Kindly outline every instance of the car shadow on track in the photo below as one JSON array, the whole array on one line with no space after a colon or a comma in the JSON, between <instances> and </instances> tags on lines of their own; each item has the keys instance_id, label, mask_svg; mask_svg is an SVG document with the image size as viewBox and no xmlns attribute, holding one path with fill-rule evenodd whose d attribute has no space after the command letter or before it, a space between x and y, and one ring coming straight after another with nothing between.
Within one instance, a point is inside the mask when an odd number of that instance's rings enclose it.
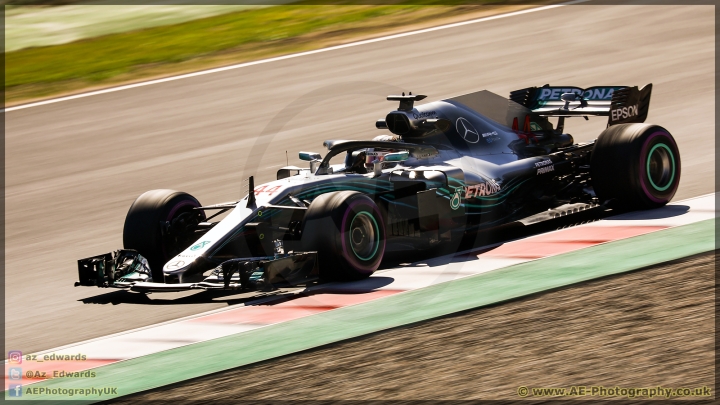
<instances>
[{"instance_id":1,"label":"car shadow on track","mask_svg":"<svg viewBox=\"0 0 720 405\"><path fill-rule=\"evenodd\" d=\"M376 275L365 279L348 282L339 282L321 283L319 288L300 293L303 295L334 294L361 294L368 293L379 290L381 288L391 284L396 280L392 277L383 276L376 273Z\"/></svg>"},{"instance_id":2,"label":"car shadow on track","mask_svg":"<svg viewBox=\"0 0 720 405\"><path fill-rule=\"evenodd\" d=\"M297 293L297 288L293 288L293 293L288 292L289 289L280 289L268 292L246 292L242 293L237 291L198 291L178 293L141 293L124 290L118 290L78 300L86 304L116 305L125 304L148 305L191 305L196 304L219 303L227 304L229 306L240 304L245 304L252 301L264 298L269 298L278 299Z\"/></svg>"},{"instance_id":3,"label":"car shadow on track","mask_svg":"<svg viewBox=\"0 0 720 405\"><path fill-rule=\"evenodd\" d=\"M117 305L124 304L147 305L186 305L216 303L222 303L228 306L243 304L248 306L255 305L273 305L291 299L303 296L332 293L333 294L359 294L371 292L379 288L389 285L395 280L391 277L378 276L355 282L345 283L313 281L307 285L281 288L271 291L255 291L249 292L227 291L204 291L200 290L180 293L141 293L124 290L118 290L78 300L86 304Z\"/></svg>"},{"instance_id":4,"label":"car shadow on track","mask_svg":"<svg viewBox=\"0 0 720 405\"><path fill-rule=\"evenodd\" d=\"M611 221L636 220L649 220L669 218L684 215L690 210L690 207L685 205L668 205L660 208L644 211L634 211L620 214L606 219L606 220Z\"/></svg>"}]
</instances>

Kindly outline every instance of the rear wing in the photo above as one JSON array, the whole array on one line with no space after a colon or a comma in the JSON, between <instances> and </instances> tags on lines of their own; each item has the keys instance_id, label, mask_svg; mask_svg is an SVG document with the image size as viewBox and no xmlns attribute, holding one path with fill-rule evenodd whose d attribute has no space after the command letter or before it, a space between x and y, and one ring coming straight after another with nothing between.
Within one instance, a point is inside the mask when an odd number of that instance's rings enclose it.
<instances>
[{"instance_id":1,"label":"rear wing","mask_svg":"<svg viewBox=\"0 0 720 405\"><path fill-rule=\"evenodd\" d=\"M510 95L511 100L532 110L535 114L545 117L608 116L608 126L624 123L643 123L648 116L652 84L648 84L641 89L636 86L597 86L584 89L576 87L552 87L548 85L541 87L532 87L514 91Z\"/></svg>"}]
</instances>

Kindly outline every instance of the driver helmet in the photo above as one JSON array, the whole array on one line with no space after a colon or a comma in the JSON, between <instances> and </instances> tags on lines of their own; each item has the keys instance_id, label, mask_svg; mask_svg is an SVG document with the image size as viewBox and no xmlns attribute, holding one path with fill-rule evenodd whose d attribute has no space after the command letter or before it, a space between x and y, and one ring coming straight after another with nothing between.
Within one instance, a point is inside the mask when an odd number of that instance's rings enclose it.
<instances>
[{"instance_id":1,"label":"driver helmet","mask_svg":"<svg viewBox=\"0 0 720 405\"><path fill-rule=\"evenodd\" d=\"M365 163L366 170L373 170L374 164L376 162L382 162L382 168L384 169L393 167L397 165L397 162L392 162L384 163L384 158L387 154L397 152L399 149L385 148L369 148L366 150ZM397 142L401 142L399 137L391 135L380 135L373 138L373 141Z\"/></svg>"}]
</instances>

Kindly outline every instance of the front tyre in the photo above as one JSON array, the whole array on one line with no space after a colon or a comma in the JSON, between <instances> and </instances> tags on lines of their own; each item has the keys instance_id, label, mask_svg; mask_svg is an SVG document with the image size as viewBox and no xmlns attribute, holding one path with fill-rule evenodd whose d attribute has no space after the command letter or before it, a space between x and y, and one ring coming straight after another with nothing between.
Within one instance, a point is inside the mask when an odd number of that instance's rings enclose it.
<instances>
[{"instance_id":1,"label":"front tyre","mask_svg":"<svg viewBox=\"0 0 720 405\"><path fill-rule=\"evenodd\" d=\"M342 281L363 279L370 276L379 266L384 255L386 240L384 221L380 210L370 197L355 191L340 191L320 195L309 206L303 221L302 238L303 250L318 251L320 270L320 278Z\"/></svg>"},{"instance_id":2,"label":"front tyre","mask_svg":"<svg viewBox=\"0 0 720 405\"><path fill-rule=\"evenodd\" d=\"M147 259L152 272L153 280L157 282L163 282L163 267L166 262L186 248L195 240L194 233L198 223L205 219L204 212L192 209L201 206L197 199L186 193L178 191L163 189L148 191L139 196L131 206L127 214L123 231L123 244L125 249L134 249Z\"/></svg>"},{"instance_id":3,"label":"front tyre","mask_svg":"<svg viewBox=\"0 0 720 405\"><path fill-rule=\"evenodd\" d=\"M611 126L600 134L593 149L590 165L590 172L595 193L602 203L608 201L611 207L623 209L648 209L661 207L668 203L675 194L680 181L681 163L678 147L672 135L665 129L656 125L635 123Z\"/></svg>"}]
</instances>

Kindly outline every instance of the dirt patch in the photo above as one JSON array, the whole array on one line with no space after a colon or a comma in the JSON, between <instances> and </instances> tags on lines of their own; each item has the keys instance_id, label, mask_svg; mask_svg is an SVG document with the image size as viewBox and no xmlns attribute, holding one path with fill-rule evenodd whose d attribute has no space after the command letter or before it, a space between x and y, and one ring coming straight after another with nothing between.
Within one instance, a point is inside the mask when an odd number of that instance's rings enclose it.
<instances>
[{"instance_id":1,"label":"dirt patch","mask_svg":"<svg viewBox=\"0 0 720 405\"><path fill-rule=\"evenodd\" d=\"M150 400L319 400L377 400L519 399L518 388L593 386L690 388L709 387L714 396L714 324L715 253L712 252L622 275L609 277L447 317L391 330L236 369L115 400L112 404L127 404Z\"/></svg>"}]
</instances>

